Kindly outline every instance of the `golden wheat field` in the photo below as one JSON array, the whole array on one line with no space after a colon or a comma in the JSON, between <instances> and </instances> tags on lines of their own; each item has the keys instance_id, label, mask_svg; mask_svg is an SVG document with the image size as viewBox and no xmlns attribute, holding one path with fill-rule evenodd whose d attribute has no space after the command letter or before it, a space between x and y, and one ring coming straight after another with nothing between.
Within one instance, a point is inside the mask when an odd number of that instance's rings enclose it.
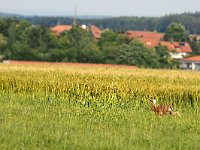
<instances>
[{"instance_id":1,"label":"golden wheat field","mask_svg":"<svg viewBox=\"0 0 200 150\"><path fill-rule=\"evenodd\" d=\"M96 65L54 64L0 64L0 109L1 113L0 120L0 148L3 149L124 149L200 149L200 145L198 141L200 140L200 85L200 72L177 70L169 70L141 69L129 66ZM169 115L160 117L155 115L151 110L148 102L150 98L155 96L159 104L170 104L181 114L181 118L173 117Z\"/></svg>"}]
</instances>

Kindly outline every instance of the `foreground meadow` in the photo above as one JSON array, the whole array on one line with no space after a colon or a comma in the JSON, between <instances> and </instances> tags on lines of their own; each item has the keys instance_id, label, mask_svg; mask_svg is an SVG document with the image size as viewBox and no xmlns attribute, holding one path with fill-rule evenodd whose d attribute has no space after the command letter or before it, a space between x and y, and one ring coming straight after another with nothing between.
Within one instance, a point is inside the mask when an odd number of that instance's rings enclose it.
<instances>
[{"instance_id":1,"label":"foreground meadow","mask_svg":"<svg viewBox=\"0 0 200 150\"><path fill-rule=\"evenodd\" d=\"M0 149L93 149L120 149L124 150L129 149L193 149L200 149L200 100L200 73L198 72L167 70L136 69L130 67L94 66L82 65L78 66L72 65L35 64L31 65L22 65L0 64L0 71ZM175 110L180 112L181 116L180 118L169 116L157 117L151 110L148 101L152 96L156 96L159 104L172 104Z\"/></svg>"}]
</instances>

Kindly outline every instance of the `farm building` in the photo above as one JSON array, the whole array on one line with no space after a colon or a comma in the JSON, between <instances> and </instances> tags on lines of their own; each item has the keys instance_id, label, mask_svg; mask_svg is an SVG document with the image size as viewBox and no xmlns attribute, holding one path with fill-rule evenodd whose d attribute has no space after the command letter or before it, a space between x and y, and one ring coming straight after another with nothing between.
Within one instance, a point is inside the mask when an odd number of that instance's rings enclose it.
<instances>
[{"instance_id":1,"label":"farm building","mask_svg":"<svg viewBox=\"0 0 200 150\"><path fill-rule=\"evenodd\" d=\"M180 61L181 62L180 67L181 69L194 70L200 70L200 56L195 56L191 57L185 58Z\"/></svg>"}]
</instances>

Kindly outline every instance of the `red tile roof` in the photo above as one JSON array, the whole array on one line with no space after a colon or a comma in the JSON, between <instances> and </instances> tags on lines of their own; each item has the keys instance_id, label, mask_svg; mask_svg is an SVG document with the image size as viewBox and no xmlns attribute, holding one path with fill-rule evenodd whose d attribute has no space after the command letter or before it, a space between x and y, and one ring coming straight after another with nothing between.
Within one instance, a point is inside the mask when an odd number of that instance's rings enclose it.
<instances>
[{"instance_id":1,"label":"red tile roof","mask_svg":"<svg viewBox=\"0 0 200 150\"><path fill-rule=\"evenodd\" d=\"M191 61L200 62L200 56L195 56L191 57L185 58L182 60Z\"/></svg>"},{"instance_id":2,"label":"red tile roof","mask_svg":"<svg viewBox=\"0 0 200 150\"><path fill-rule=\"evenodd\" d=\"M90 29L92 32L93 36L97 39L101 37L101 30L97 27L95 25L91 25L90 28Z\"/></svg>"},{"instance_id":3,"label":"red tile roof","mask_svg":"<svg viewBox=\"0 0 200 150\"><path fill-rule=\"evenodd\" d=\"M138 38L146 37L159 38L159 39L163 38L164 34L155 32L147 31L138 31L131 30L127 31L128 36L131 38L139 37Z\"/></svg>"},{"instance_id":4,"label":"red tile roof","mask_svg":"<svg viewBox=\"0 0 200 150\"><path fill-rule=\"evenodd\" d=\"M71 30L72 26L70 25L57 25L51 28L52 33L53 31L56 35L60 35L62 32ZM90 27L90 31L91 30L94 37L95 38L97 39L100 38L101 34L101 30L97 27L95 25L91 25ZM89 29L83 26L81 26L83 30L84 28L84 30Z\"/></svg>"},{"instance_id":5,"label":"red tile roof","mask_svg":"<svg viewBox=\"0 0 200 150\"><path fill-rule=\"evenodd\" d=\"M130 30L128 31L127 32L127 36L130 38L137 39L143 43L148 47L154 47L160 44L158 43L163 39L164 35L165 34L155 32L147 31L136 31Z\"/></svg>"},{"instance_id":6,"label":"red tile roof","mask_svg":"<svg viewBox=\"0 0 200 150\"><path fill-rule=\"evenodd\" d=\"M160 45L164 46L168 46L167 47L169 51L173 51L179 53L192 53L192 50L188 42L169 42L163 41L159 43L161 44Z\"/></svg>"},{"instance_id":7,"label":"red tile roof","mask_svg":"<svg viewBox=\"0 0 200 150\"><path fill-rule=\"evenodd\" d=\"M51 28L52 33L53 31L56 35L60 35L62 32L66 31L68 31L73 27L70 25L57 25Z\"/></svg>"},{"instance_id":8,"label":"red tile roof","mask_svg":"<svg viewBox=\"0 0 200 150\"><path fill-rule=\"evenodd\" d=\"M139 39L142 43L148 47L152 48L158 45L160 40L159 39L149 38L142 38L140 39Z\"/></svg>"}]
</instances>

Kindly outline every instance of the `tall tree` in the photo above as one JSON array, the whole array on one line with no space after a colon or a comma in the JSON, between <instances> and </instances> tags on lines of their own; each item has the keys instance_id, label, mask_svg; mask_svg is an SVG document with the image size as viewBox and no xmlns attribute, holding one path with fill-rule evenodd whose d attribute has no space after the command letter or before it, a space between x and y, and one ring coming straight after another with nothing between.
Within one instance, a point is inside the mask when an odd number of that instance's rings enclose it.
<instances>
[{"instance_id":1,"label":"tall tree","mask_svg":"<svg viewBox=\"0 0 200 150\"><path fill-rule=\"evenodd\" d=\"M1 18L0 16L0 33L1 33L6 37L10 36L8 34L9 29L12 23L13 24L14 23L15 24L19 21L14 18L3 18L5 17Z\"/></svg>"},{"instance_id":2,"label":"tall tree","mask_svg":"<svg viewBox=\"0 0 200 150\"><path fill-rule=\"evenodd\" d=\"M85 41L88 43L82 47L79 54L78 60L79 62L94 63L102 63L103 56L102 53L95 43L91 41L87 41L89 42Z\"/></svg>"},{"instance_id":3,"label":"tall tree","mask_svg":"<svg viewBox=\"0 0 200 150\"><path fill-rule=\"evenodd\" d=\"M119 49L118 56L114 58L117 60L115 60L117 64L121 64L132 65L136 65L135 60L135 59L132 47L130 45L126 44L123 44L119 46L118 49Z\"/></svg>"},{"instance_id":4,"label":"tall tree","mask_svg":"<svg viewBox=\"0 0 200 150\"><path fill-rule=\"evenodd\" d=\"M101 49L110 45L116 45L117 43L116 44L117 40L116 42L117 34L111 30L107 30L109 31L106 31L101 34L101 38L98 40L98 44Z\"/></svg>"},{"instance_id":5,"label":"tall tree","mask_svg":"<svg viewBox=\"0 0 200 150\"><path fill-rule=\"evenodd\" d=\"M68 48L68 60L71 61L75 62L78 61L81 56L80 57L80 52L82 48L83 50L84 45L88 43L84 41L88 41L88 35L87 31L86 31L79 27L75 26L68 32L69 45Z\"/></svg>"},{"instance_id":6,"label":"tall tree","mask_svg":"<svg viewBox=\"0 0 200 150\"><path fill-rule=\"evenodd\" d=\"M194 55L200 55L200 39L199 41L196 37L190 41L190 46L191 44L192 50Z\"/></svg>"},{"instance_id":7,"label":"tall tree","mask_svg":"<svg viewBox=\"0 0 200 150\"><path fill-rule=\"evenodd\" d=\"M33 25L29 22L25 20L23 20L16 23L16 29L17 33L16 37L18 41L23 41L24 39L23 38L23 34L24 32L27 28L32 26Z\"/></svg>"},{"instance_id":8,"label":"tall tree","mask_svg":"<svg viewBox=\"0 0 200 150\"><path fill-rule=\"evenodd\" d=\"M157 55L158 53L159 58L158 60L159 64L159 68L171 68L173 64L173 61L169 53L169 51L167 47L165 46L156 46L155 48L156 50Z\"/></svg>"},{"instance_id":9,"label":"tall tree","mask_svg":"<svg viewBox=\"0 0 200 150\"><path fill-rule=\"evenodd\" d=\"M171 42L176 41L178 42L183 41L188 41L188 34L185 28L182 24L178 23L171 23L167 28L166 35L165 33L164 40L169 41L173 41Z\"/></svg>"},{"instance_id":10,"label":"tall tree","mask_svg":"<svg viewBox=\"0 0 200 150\"><path fill-rule=\"evenodd\" d=\"M6 39L3 35L4 34L0 34L0 62L3 61L4 55L4 51L7 44L7 40Z\"/></svg>"},{"instance_id":11,"label":"tall tree","mask_svg":"<svg viewBox=\"0 0 200 150\"><path fill-rule=\"evenodd\" d=\"M133 40L130 44L130 45L132 48L132 50L134 58L134 64L138 66L147 67L151 67L155 68L159 66L158 61L159 57L155 50L156 49L147 48L144 44L137 40Z\"/></svg>"},{"instance_id":12,"label":"tall tree","mask_svg":"<svg viewBox=\"0 0 200 150\"><path fill-rule=\"evenodd\" d=\"M11 48L13 44L17 41L17 32L16 23L14 22L12 23L11 24L8 30L8 47Z\"/></svg>"}]
</instances>

